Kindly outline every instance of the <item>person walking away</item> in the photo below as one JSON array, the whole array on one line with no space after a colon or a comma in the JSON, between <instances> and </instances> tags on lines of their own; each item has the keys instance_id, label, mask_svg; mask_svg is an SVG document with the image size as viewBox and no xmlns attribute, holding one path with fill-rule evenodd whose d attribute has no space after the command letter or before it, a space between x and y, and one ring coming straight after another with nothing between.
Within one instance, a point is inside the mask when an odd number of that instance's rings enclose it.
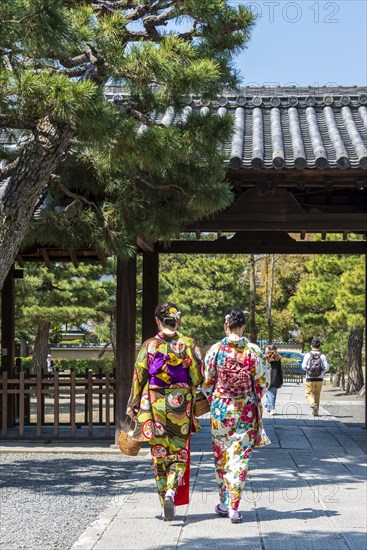
<instances>
[{"instance_id":1,"label":"person walking away","mask_svg":"<svg viewBox=\"0 0 367 550\"><path fill-rule=\"evenodd\" d=\"M137 422L133 434L133 439L149 441L157 490L163 511L162 516L165 521L173 520L175 513L175 504L188 504L190 448L190 434L199 429L199 423L193 414L196 389L202 381L202 362L199 349L191 338L184 336L177 331L181 316L180 312L175 304L166 301L155 308L155 317L159 331L156 335L144 342L137 357L134 370L132 387L126 413ZM181 486L185 480L185 487Z\"/></svg>"},{"instance_id":2,"label":"person walking away","mask_svg":"<svg viewBox=\"0 0 367 550\"><path fill-rule=\"evenodd\" d=\"M265 353L265 357L270 366L270 384L267 390L266 395L266 408L270 415L276 415L275 402L276 404L277 391L283 384L283 375L281 361L281 357L277 351L277 347L273 344L268 345Z\"/></svg>"},{"instance_id":3,"label":"person walking away","mask_svg":"<svg viewBox=\"0 0 367 550\"><path fill-rule=\"evenodd\" d=\"M255 344L250 343L243 335L245 328L245 314L238 308L232 308L224 318L224 329L226 336L223 340L214 344L208 351L205 357L204 378L202 389L211 405L211 426L216 478L219 493L220 503L215 506L215 513L220 516L229 517L233 523L240 523L243 517L238 510L242 493L248 473L249 463L253 448L270 444L262 425L262 410L261 399L269 383L269 368L262 362L260 348Z\"/></svg>"},{"instance_id":4,"label":"person walking away","mask_svg":"<svg viewBox=\"0 0 367 550\"><path fill-rule=\"evenodd\" d=\"M302 369L306 371L305 394L311 408L313 416L318 416L319 407L324 375L330 368L325 355L320 352L321 343L318 338L313 338L311 344L311 351L305 354L302 364Z\"/></svg>"}]
</instances>

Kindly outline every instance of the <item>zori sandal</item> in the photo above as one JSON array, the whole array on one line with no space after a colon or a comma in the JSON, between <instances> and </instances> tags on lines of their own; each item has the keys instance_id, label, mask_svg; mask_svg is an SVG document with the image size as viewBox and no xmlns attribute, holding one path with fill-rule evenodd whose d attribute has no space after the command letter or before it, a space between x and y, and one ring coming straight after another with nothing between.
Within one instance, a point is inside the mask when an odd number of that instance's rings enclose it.
<instances>
[{"instance_id":1,"label":"zori sandal","mask_svg":"<svg viewBox=\"0 0 367 550\"><path fill-rule=\"evenodd\" d=\"M229 512L229 516L232 523L241 523L243 519L243 517L241 513L236 510L232 510Z\"/></svg>"},{"instance_id":2,"label":"zori sandal","mask_svg":"<svg viewBox=\"0 0 367 550\"><path fill-rule=\"evenodd\" d=\"M215 506L215 513L220 516L223 517L228 517L228 508L227 510L225 506L220 503Z\"/></svg>"}]
</instances>

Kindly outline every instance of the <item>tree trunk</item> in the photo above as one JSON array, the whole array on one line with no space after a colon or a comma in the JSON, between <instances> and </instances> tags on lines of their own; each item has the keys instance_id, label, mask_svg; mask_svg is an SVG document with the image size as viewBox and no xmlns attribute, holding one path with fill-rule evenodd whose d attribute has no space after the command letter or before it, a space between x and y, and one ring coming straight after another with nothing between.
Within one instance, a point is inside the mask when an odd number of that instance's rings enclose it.
<instances>
[{"instance_id":1,"label":"tree trunk","mask_svg":"<svg viewBox=\"0 0 367 550\"><path fill-rule=\"evenodd\" d=\"M363 333L363 329L355 328L350 331L348 342L348 376L346 392L348 394L353 394L359 392L363 386L362 357Z\"/></svg>"},{"instance_id":2,"label":"tree trunk","mask_svg":"<svg viewBox=\"0 0 367 550\"><path fill-rule=\"evenodd\" d=\"M52 324L48 321L39 324L35 341L32 362L33 369L37 372L41 371L41 369L46 369L47 365L48 345L49 331Z\"/></svg>"},{"instance_id":3,"label":"tree trunk","mask_svg":"<svg viewBox=\"0 0 367 550\"><path fill-rule=\"evenodd\" d=\"M25 145L19 157L19 161L7 184L0 203L0 291L3 286L6 277L15 260L26 231L38 202L47 185L52 174L58 166L62 155L66 150L70 136L70 130L67 126L63 128L53 125L47 117L39 121L32 140Z\"/></svg>"},{"instance_id":4,"label":"tree trunk","mask_svg":"<svg viewBox=\"0 0 367 550\"><path fill-rule=\"evenodd\" d=\"M338 371L333 377L332 386L334 387L338 387L340 386L341 376L341 372L340 367Z\"/></svg>"},{"instance_id":5,"label":"tree trunk","mask_svg":"<svg viewBox=\"0 0 367 550\"><path fill-rule=\"evenodd\" d=\"M248 258L249 272L250 299L250 319L249 336L251 342L257 342L256 312L256 275L255 256L251 253Z\"/></svg>"}]
</instances>

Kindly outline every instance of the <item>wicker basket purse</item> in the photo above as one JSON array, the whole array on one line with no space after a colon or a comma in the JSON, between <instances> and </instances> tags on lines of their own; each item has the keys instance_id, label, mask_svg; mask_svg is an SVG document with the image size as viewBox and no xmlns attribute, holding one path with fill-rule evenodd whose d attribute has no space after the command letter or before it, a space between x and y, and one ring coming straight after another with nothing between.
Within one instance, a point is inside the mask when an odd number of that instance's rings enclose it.
<instances>
[{"instance_id":1,"label":"wicker basket purse","mask_svg":"<svg viewBox=\"0 0 367 550\"><path fill-rule=\"evenodd\" d=\"M196 394L194 409L194 416L198 417L203 415L209 412L210 410L210 406L208 401L204 394L200 391L199 390Z\"/></svg>"},{"instance_id":2,"label":"wicker basket purse","mask_svg":"<svg viewBox=\"0 0 367 550\"><path fill-rule=\"evenodd\" d=\"M124 422L121 428L118 439L118 444L121 451L124 455L133 456L137 456L140 450L141 446L141 441L138 441L132 438L133 430L131 429L132 421L128 416Z\"/></svg>"}]
</instances>

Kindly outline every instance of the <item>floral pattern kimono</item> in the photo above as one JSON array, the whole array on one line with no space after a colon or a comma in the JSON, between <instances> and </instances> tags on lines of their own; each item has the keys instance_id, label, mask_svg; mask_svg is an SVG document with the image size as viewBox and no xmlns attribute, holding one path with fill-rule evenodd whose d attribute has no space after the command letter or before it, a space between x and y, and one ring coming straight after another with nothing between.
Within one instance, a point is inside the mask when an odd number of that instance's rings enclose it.
<instances>
[{"instance_id":1,"label":"floral pattern kimono","mask_svg":"<svg viewBox=\"0 0 367 550\"><path fill-rule=\"evenodd\" d=\"M263 429L261 399L269 384L269 368L262 362L260 349L254 344L249 343L244 337L233 343L227 337L215 344L208 350L205 359L204 381L201 389L206 394L211 405L211 428L215 461L216 479L218 485L220 500L224 505L234 510L238 509L243 488L247 477L249 462L253 448L271 444Z\"/></svg>"},{"instance_id":2,"label":"floral pattern kimono","mask_svg":"<svg viewBox=\"0 0 367 550\"><path fill-rule=\"evenodd\" d=\"M202 382L202 362L199 350L191 339L176 332L174 336L168 336L162 332L143 344L137 358L134 370L132 388L127 411L133 411L137 416L137 421L133 436L136 439L149 441L150 445L157 488L162 507L167 489L172 488L175 492L182 481L189 459L190 451L189 442L191 433L199 428L199 423L193 415L193 406L196 387Z\"/></svg>"}]
</instances>

